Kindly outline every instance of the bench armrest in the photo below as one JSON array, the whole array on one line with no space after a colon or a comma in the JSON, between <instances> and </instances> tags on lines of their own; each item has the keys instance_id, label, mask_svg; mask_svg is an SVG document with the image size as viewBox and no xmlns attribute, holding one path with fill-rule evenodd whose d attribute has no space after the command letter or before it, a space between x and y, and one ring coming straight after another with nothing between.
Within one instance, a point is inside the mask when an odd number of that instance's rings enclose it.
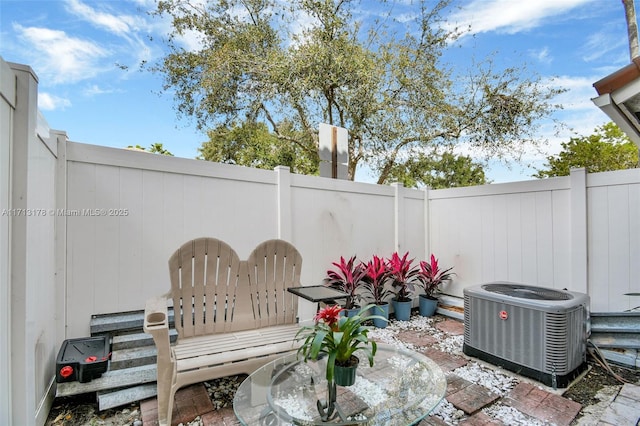
<instances>
[{"instance_id":1,"label":"bench armrest","mask_svg":"<svg viewBox=\"0 0 640 426\"><path fill-rule=\"evenodd\" d=\"M167 300L165 296L161 296L149 299L146 303L143 328L145 332L151 334L157 349L159 363L164 362L170 362L170 350L169 327Z\"/></svg>"}]
</instances>

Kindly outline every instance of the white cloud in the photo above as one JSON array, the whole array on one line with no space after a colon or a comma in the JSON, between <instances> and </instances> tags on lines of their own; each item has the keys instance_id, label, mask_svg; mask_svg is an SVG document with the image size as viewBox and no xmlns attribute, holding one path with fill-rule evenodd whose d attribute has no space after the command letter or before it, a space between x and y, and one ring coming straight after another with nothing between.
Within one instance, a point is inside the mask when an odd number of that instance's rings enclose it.
<instances>
[{"instance_id":1,"label":"white cloud","mask_svg":"<svg viewBox=\"0 0 640 426\"><path fill-rule=\"evenodd\" d=\"M63 110L68 107L72 105L70 100L45 92L39 92L38 97L38 105L39 109L46 111L50 111L62 109Z\"/></svg>"},{"instance_id":2,"label":"white cloud","mask_svg":"<svg viewBox=\"0 0 640 426\"><path fill-rule=\"evenodd\" d=\"M551 64L553 60L549 55L549 50L546 46L540 49L533 49L529 50L529 55L535 59L539 62L545 64Z\"/></svg>"},{"instance_id":3,"label":"white cloud","mask_svg":"<svg viewBox=\"0 0 640 426\"><path fill-rule=\"evenodd\" d=\"M571 76L561 76L556 78L550 83L555 87L560 87L568 90L557 97L554 101L563 105L564 110L577 111L582 111L589 110L596 108L591 99L597 96L597 93L593 87L593 83L600 79L599 77Z\"/></svg>"},{"instance_id":4,"label":"white cloud","mask_svg":"<svg viewBox=\"0 0 640 426\"><path fill-rule=\"evenodd\" d=\"M453 13L448 21L448 26L466 27L471 24L471 33L479 33L497 31L513 34L531 29L545 24L545 19L565 13L576 7L595 1L596 0L524 0L520 1L514 0L473 0L457 12Z\"/></svg>"},{"instance_id":5,"label":"white cloud","mask_svg":"<svg viewBox=\"0 0 640 426\"><path fill-rule=\"evenodd\" d=\"M590 62L595 61L603 57L610 58L618 52L625 51L625 47L628 46L628 41L626 37L618 37L614 34L620 34L620 31L612 31L609 25L608 27L598 29L598 31L590 35L581 50L585 52L582 59L586 62ZM628 55L620 59L628 61L629 59Z\"/></svg>"},{"instance_id":6,"label":"white cloud","mask_svg":"<svg viewBox=\"0 0 640 426\"><path fill-rule=\"evenodd\" d=\"M38 74L47 78L52 84L67 83L72 83L93 77L101 71L99 60L109 55L109 51L91 41L69 36L63 31L37 27L25 27L14 23L13 28L30 46L31 59Z\"/></svg>"},{"instance_id":7,"label":"white cloud","mask_svg":"<svg viewBox=\"0 0 640 426\"><path fill-rule=\"evenodd\" d=\"M96 84L93 84L88 87L84 88L82 92L85 96L89 96L89 97L98 95L109 94L116 92L115 90L111 89L104 89L100 87Z\"/></svg>"},{"instance_id":8,"label":"white cloud","mask_svg":"<svg viewBox=\"0 0 640 426\"><path fill-rule=\"evenodd\" d=\"M129 57L125 62L136 64L151 60L154 54L145 39L145 34L153 34L158 26L152 21L145 19L143 10L150 10L154 5L147 0L135 0L139 4L136 15L118 12L111 13L110 3L94 3L100 8L90 6L80 0L66 0L66 8L68 12L87 22L98 29L104 30L125 40L127 44L113 43L114 48ZM122 58L115 61L122 62ZM131 65L126 63L123 65Z\"/></svg>"},{"instance_id":9,"label":"white cloud","mask_svg":"<svg viewBox=\"0 0 640 426\"><path fill-rule=\"evenodd\" d=\"M133 23L133 18L123 15L118 16L111 14L99 11L85 4L78 0L67 0L66 5L69 12L96 26L96 27L105 29L116 34L123 35L130 32L130 27Z\"/></svg>"}]
</instances>

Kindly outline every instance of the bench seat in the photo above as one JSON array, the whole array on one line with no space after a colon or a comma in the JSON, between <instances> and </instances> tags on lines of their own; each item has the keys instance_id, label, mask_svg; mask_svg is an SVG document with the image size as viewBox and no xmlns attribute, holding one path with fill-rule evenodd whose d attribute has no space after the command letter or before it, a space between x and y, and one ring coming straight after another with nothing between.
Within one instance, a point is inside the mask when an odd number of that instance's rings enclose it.
<instances>
[{"instance_id":1,"label":"bench seat","mask_svg":"<svg viewBox=\"0 0 640 426\"><path fill-rule=\"evenodd\" d=\"M282 326L274 326L261 329L244 331L210 336L202 336L186 339L173 348L174 355L177 365L176 372L182 372L232 364L272 355L282 355L297 349L293 344L295 336L299 329L298 325L286 325ZM245 372L251 373L254 369ZM260 360L260 364L266 363Z\"/></svg>"}]
</instances>

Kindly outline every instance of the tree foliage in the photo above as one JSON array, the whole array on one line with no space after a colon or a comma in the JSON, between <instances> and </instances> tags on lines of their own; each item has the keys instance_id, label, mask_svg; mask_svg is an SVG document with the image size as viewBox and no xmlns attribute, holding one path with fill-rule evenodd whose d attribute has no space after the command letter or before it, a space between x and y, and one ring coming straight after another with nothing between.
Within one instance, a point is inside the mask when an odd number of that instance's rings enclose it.
<instances>
[{"instance_id":1,"label":"tree foliage","mask_svg":"<svg viewBox=\"0 0 640 426\"><path fill-rule=\"evenodd\" d=\"M162 154L160 155L174 156L171 152L164 148L162 143L154 143L149 146L149 148L145 148L137 144L134 146L130 145L126 148L150 152L151 153Z\"/></svg>"},{"instance_id":2,"label":"tree foliage","mask_svg":"<svg viewBox=\"0 0 640 426\"><path fill-rule=\"evenodd\" d=\"M171 17L173 26L167 41L169 51L153 69L165 77L165 89L173 92L179 114L194 118L201 129L242 127L244 121L265 123L277 139L269 139L273 145L293 145L301 163L317 164L318 148L317 123L324 122L348 129L349 178L353 178L357 167L365 163L378 177L378 183L388 182L395 167L412 162L409 153L419 151L430 152L434 147L464 144L491 158L518 158L527 145L542 143L535 136L538 121L548 117L558 107L550 102L560 91L523 68L496 70L491 57L479 63L471 62L468 70L454 70L442 62L442 55L463 34L460 30L446 26L444 20L452 0L415 1L412 20L400 22L392 16L394 3L383 0L362 2L354 0L215 0L204 2L193 0L159 0L154 14ZM187 50L183 42L185 35L199 39L199 48ZM365 6L387 14L375 20L361 8Z\"/></svg>"},{"instance_id":3,"label":"tree foliage","mask_svg":"<svg viewBox=\"0 0 640 426\"><path fill-rule=\"evenodd\" d=\"M612 121L594 129L593 135L572 138L567 142L562 143L562 151L557 155L547 157L547 164L544 169L538 170L534 177L540 178L570 175L571 168L586 168L587 172L593 173L639 167L638 146L631 141Z\"/></svg>"},{"instance_id":4,"label":"tree foliage","mask_svg":"<svg viewBox=\"0 0 640 426\"><path fill-rule=\"evenodd\" d=\"M400 182L406 187L429 187L433 189L438 189L479 185L483 185L488 183L486 179L482 164L475 162L470 156L456 155L448 151L441 154L426 155L422 153L417 154L404 163L395 165L391 170L389 178L391 182Z\"/></svg>"},{"instance_id":5,"label":"tree foliage","mask_svg":"<svg viewBox=\"0 0 640 426\"><path fill-rule=\"evenodd\" d=\"M199 150L199 158L205 160L246 166L267 169L272 169L279 165L287 166L294 172L302 174L313 174L318 170L317 157L309 158L298 145L279 143L277 136L270 132L265 123L245 121L239 124L228 125L221 125L212 130L208 131L209 141L205 142ZM293 137L294 133L293 129L281 125L281 131Z\"/></svg>"}]
</instances>

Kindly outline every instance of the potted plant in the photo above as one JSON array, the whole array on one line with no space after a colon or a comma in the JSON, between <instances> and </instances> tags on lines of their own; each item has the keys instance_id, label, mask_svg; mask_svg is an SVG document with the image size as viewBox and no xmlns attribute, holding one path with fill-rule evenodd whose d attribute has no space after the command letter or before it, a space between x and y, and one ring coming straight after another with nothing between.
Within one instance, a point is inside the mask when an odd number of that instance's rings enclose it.
<instances>
[{"instance_id":1,"label":"potted plant","mask_svg":"<svg viewBox=\"0 0 640 426\"><path fill-rule=\"evenodd\" d=\"M356 256L352 256L349 260L345 260L341 255L339 263L335 262L331 263L338 269L331 269L327 271L327 278L325 282L329 286L348 294L344 307L346 316L357 313L358 303L361 297L358 291L363 282L366 272L365 266L361 263L356 263Z\"/></svg>"},{"instance_id":2,"label":"potted plant","mask_svg":"<svg viewBox=\"0 0 640 426\"><path fill-rule=\"evenodd\" d=\"M453 267L445 269L441 269L438 264L438 261L432 253L429 262L421 260L420 265L420 280L425 294L420 295L419 303L419 308L421 316L430 316L434 315L437 308L438 299L436 295L439 290L440 286L443 282L451 279Z\"/></svg>"},{"instance_id":3,"label":"potted plant","mask_svg":"<svg viewBox=\"0 0 640 426\"><path fill-rule=\"evenodd\" d=\"M374 305L369 305L363 308L355 315L349 317L341 315L342 308L336 305L332 305L319 310L314 317L314 325L301 327L296 336L296 341L304 340L302 344L298 349L298 355L303 354L305 362L309 359L317 359L323 354L327 355L326 379L330 383L334 382L342 386L350 386L355 381L355 371L360 361L358 357L354 355L355 351L361 349L366 355L369 361L369 365L373 367L374 359L377 348L376 342L368 339L369 327L363 325L364 322L374 318L364 314Z\"/></svg>"},{"instance_id":4,"label":"potted plant","mask_svg":"<svg viewBox=\"0 0 640 426\"><path fill-rule=\"evenodd\" d=\"M384 320L376 318L373 320L375 326L379 328L384 328L387 326L389 314L389 302L387 301L392 292L386 285L389 275L389 271L383 258L374 255L372 259L365 265L366 274L364 278L364 289L370 296L374 304L373 313L384 318Z\"/></svg>"},{"instance_id":5,"label":"potted plant","mask_svg":"<svg viewBox=\"0 0 640 426\"><path fill-rule=\"evenodd\" d=\"M392 281L392 285L395 291L395 297L392 301L396 319L404 321L409 320L412 301L411 296L415 289L415 281L419 281L420 271L418 265L412 266L413 259L407 259L409 253L407 252L401 257L396 251L387 261L389 276Z\"/></svg>"}]
</instances>

